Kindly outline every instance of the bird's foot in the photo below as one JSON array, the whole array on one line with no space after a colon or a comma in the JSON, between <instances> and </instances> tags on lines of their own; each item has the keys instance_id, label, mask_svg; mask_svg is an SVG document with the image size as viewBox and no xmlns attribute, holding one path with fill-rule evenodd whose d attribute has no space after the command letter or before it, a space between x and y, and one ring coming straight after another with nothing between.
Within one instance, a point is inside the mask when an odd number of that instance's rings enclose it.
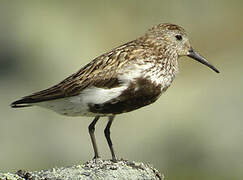
<instances>
[{"instance_id":1,"label":"bird's foot","mask_svg":"<svg viewBox=\"0 0 243 180\"><path fill-rule=\"evenodd\" d=\"M118 160L115 156L114 157L113 156L111 160L113 163L117 163L118 161Z\"/></svg>"},{"instance_id":2,"label":"bird's foot","mask_svg":"<svg viewBox=\"0 0 243 180\"><path fill-rule=\"evenodd\" d=\"M100 156L95 156L94 155L93 160L97 160L101 158Z\"/></svg>"}]
</instances>

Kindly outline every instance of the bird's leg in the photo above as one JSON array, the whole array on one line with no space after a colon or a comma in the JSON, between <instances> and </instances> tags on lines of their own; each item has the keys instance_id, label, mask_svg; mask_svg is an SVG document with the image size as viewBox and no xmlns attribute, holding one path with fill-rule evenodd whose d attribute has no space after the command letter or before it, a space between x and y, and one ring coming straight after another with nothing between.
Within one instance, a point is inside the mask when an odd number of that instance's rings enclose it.
<instances>
[{"instance_id":1,"label":"bird's leg","mask_svg":"<svg viewBox=\"0 0 243 180\"><path fill-rule=\"evenodd\" d=\"M89 133L91 138L92 144L94 151L94 159L100 158L99 157L99 155L97 146L94 132L95 130L95 126L100 117L101 116L96 116L89 126L88 129L89 129Z\"/></svg>"},{"instance_id":2,"label":"bird's leg","mask_svg":"<svg viewBox=\"0 0 243 180\"><path fill-rule=\"evenodd\" d=\"M109 120L106 127L104 131L105 136L109 146L111 153L112 157L112 161L116 162L117 160L116 156L114 152L113 146L110 136L110 128L114 119L115 116L109 116Z\"/></svg>"}]
</instances>

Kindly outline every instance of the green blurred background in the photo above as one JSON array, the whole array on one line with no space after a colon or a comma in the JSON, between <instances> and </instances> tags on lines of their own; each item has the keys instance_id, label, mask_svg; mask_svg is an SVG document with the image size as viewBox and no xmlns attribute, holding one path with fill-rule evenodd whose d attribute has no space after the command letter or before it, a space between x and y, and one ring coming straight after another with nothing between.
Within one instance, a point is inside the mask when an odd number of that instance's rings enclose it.
<instances>
[{"instance_id":1,"label":"green blurred background","mask_svg":"<svg viewBox=\"0 0 243 180\"><path fill-rule=\"evenodd\" d=\"M61 116L50 111L36 107L21 109L11 109L8 104L21 97L48 87L62 80L99 55L115 47L140 36L153 25L164 22L169 22L181 25L188 31L193 46L222 72L218 75L208 68L186 57L180 59L180 73L168 91L153 105L117 117L112 127L112 138L118 156L130 160L149 162L166 175L167 179L174 180L203 180L207 179L222 180L238 180L243 178L243 81L242 73L243 59L243 23L242 19L243 1L210 0L198 1L193 0L183 1L170 0L166 1L125 0L121 1L63 1L59 0L43 1L0 1L0 8L0 115L0 171L15 171L19 169L37 170L46 169L57 166L67 166L88 161L93 156L93 152L87 128L92 118L80 117L73 118ZM101 155L104 159L111 158L103 133L107 120L104 118L97 124L96 133Z\"/></svg>"}]
</instances>

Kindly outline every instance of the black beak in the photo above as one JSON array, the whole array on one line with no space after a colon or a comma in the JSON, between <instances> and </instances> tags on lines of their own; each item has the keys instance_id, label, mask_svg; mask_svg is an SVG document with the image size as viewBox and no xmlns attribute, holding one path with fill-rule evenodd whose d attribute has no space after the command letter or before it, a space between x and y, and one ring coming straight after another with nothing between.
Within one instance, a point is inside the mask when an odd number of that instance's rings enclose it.
<instances>
[{"instance_id":1,"label":"black beak","mask_svg":"<svg viewBox=\"0 0 243 180\"><path fill-rule=\"evenodd\" d=\"M219 71L211 64L204 58L201 56L196 52L195 52L193 48L192 47L189 51L189 52L188 56L203 64L207 66L213 70L217 73L219 73Z\"/></svg>"}]
</instances>

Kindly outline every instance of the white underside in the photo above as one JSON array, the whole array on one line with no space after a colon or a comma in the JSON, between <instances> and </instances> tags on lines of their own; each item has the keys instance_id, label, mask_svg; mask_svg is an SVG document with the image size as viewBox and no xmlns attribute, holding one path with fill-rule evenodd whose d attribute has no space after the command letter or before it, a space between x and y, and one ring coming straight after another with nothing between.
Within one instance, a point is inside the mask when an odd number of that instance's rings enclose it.
<instances>
[{"instance_id":1,"label":"white underside","mask_svg":"<svg viewBox=\"0 0 243 180\"><path fill-rule=\"evenodd\" d=\"M91 112L89 112L89 104L101 104L106 102L119 96L127 87L126 85L120 87L109 89L104 89L95 87L91 87L86 89L82 91L79 95L55 100L47 101L36 104L38 106L50 109L60 114L70 116L94 116L98 115L103 116L108 116L109 114L103 115L105 114L95 114Z\"/></svg>"}]
</instances>

